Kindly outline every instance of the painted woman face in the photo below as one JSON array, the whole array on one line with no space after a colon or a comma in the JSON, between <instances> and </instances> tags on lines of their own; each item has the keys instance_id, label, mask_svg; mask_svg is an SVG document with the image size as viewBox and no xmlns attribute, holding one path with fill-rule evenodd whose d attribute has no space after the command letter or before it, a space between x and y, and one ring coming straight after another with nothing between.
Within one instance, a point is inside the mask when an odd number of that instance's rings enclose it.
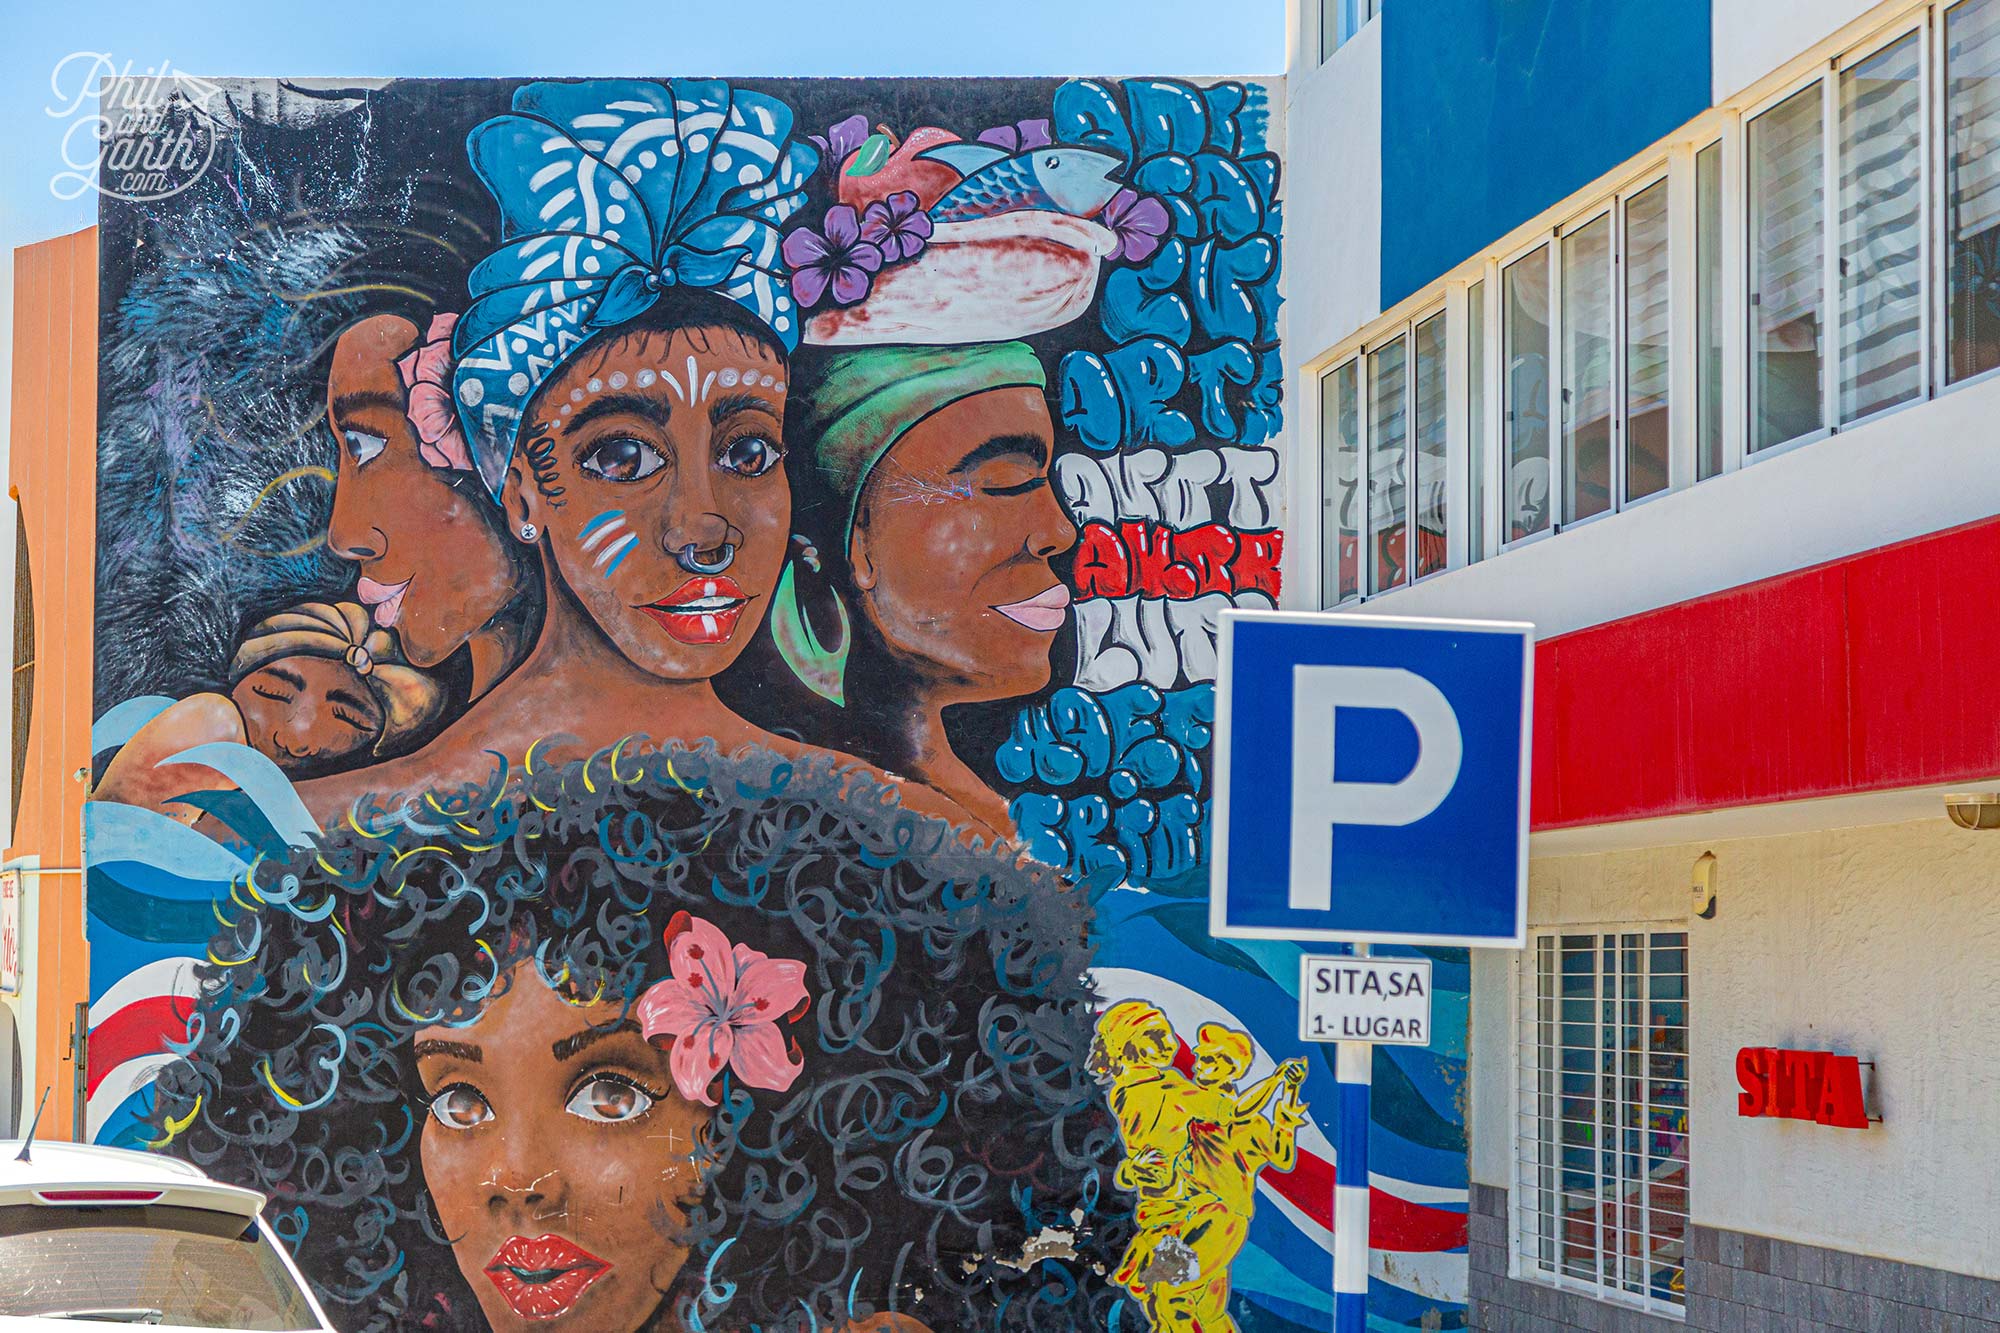
<instances>
[{"instance_id":1,"label":"painted woman face","mask_svg":"<svg viewBox=\"0 0 2000 1333\"><path fill-rule=\"evenodd\" d=\"M1054 430L1044 398L1030 387L987 390L953 403L912 426L876 466L865 483L850 555L864 610L892 651L925 678L945 682L963 699L1003 699L1035 692L1050 680L1050 641L1066 619L1071 595L1051 570L1050 560L1075 544L1076 530L1048 484Z\"/></svg>"},{"instance_id":2,"label":"painted woman face","mask_svg":"<svg viewBox=\"0 0 2000 1333\"><path fill-rule=\"evenodd\" d=\"M247 742L294 776L319 773L378 742L385 724L385 712L360 675L344 661L303 655L274 660L246 675L231 691L231 697L243 719Z\"/></svg>"},{"instance_id":3,"label":"painted woman face","mask_svg":"<svg viewBox=\"0 0 2000 1333\"><path fill-rule=\"evenodd\" d=\"M750 640L775 588L789 539L790 496L781 465L786 363L770 349L727 330L713 328L624 336L578 358L545 387L532 409L509 480L508 513L538 529L562 581L597 625L628 659L658 677L705 680L731 663Z\"/></svg>"},{"instance_id":4,"label":"painted woman face","mask_svg":"<svg viewBox=\"0 0 2000 1333\"><path fill-rule=\"evenodd\" d=\"M692 1150L707 1113L674 1092L666 1055L649 1045L615 1005L573 1006L542 982L532 965L514 969L508 987L467 1027L429 1027L414 1034L414 1055L429 1105L420 1147L424 1180L461 1271L494 1330L587 1330L591 1333L634 1333L654 1319L689 1253L681 1234L688 1206L700 1193Z\"/></svg>"},{"instance_id":5,"label":"painted woman face","mask_svg":"<svg viewBox=\"0 0 2000 1333\"><path fill-rule=\"evenodd\" d=\"M339 337L329 378L329 417L340 458L327 543L333 553L360 566L357 599L370 607L376 626L396 630L407 660L420 667L437 666L509 606L521 592L519 568L505 544L499 513L472 472L435 468L420 456L418 436L406 412L405 391L395 363L418 340L416 326L398 316L380 315L359 322Z\"/></svg>"}]
</instances>

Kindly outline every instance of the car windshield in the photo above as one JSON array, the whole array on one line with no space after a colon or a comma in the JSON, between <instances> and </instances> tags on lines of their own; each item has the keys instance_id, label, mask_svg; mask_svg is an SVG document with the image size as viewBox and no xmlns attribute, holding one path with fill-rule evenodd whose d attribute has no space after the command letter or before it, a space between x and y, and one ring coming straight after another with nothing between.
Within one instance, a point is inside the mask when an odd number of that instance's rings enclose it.
<instances>
[{"instance_id":1,"label":"car windshield","mask_svg":"<svg viewBox=\"0 0 2000 1333\"><path fill-rule=\"evenodd\" d=\"M0 1316L62 1318L87 1323L178 1326L220 1330L309 1330L319 1328L306 1299L261 1229L239 1216L205 1209L164 1206L62 1207L24 1205L0 1207Z\"/></svg>"}]
</instances>

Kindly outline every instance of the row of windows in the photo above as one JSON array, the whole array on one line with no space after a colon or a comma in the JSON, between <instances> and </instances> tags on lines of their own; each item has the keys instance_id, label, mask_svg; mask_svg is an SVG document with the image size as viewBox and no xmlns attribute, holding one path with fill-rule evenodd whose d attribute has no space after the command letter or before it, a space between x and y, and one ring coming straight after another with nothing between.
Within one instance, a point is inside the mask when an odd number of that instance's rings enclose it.
<instances>
[{"instance_id":1,"label":"row of windows","mask_svg":"<svg viewBox=\"0 0 2000 1333\"><path fill-rule=\"evenodd\" d=\"M1699 146L1679 170L1660 165L1521 251L1502 256L1464 289L1464 320L1449 325L1442 300L1325 372L1321 385L1322 597L1327 605L1387 591L1442 570L1461 530L1468 561L1712 476L1744 461L1850 426L2000 367L2000 0L1956 0L1910 18L1743 116L1740 136ZM1450 375L1463 375L1457 422L1445 388ZM1741 385L1731 413L1724 382L1733 374Z\"/></svg>"}]
</instances>

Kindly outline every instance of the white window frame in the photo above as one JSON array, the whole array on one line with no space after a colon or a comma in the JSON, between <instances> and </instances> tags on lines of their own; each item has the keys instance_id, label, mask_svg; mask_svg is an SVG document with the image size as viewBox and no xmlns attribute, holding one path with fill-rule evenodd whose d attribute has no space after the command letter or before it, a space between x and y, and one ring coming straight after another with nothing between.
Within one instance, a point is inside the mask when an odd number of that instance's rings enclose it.
<instances>
[{"instance_id":1,"label":"white window frame","mask_svg":"<svg viewBox=\"0 0 2000 1333\"><path fill-rule=\"evenodd\" d=\"M1936 268L1937 193L1943 180L1933 161L1942 121L1942 96L1935 70L1941 59L1928 5L1870 36L1867 42L1842 53L1830 65L1824 134L1828 189L1824 203L1827 232L1828 301L1834 348L1827 371L1829 425L1835 434L1919 405L1934 398L1939 377L1938 328L1941 324L1941 275ZM1842 75L1913 33L1918 36L1919 166L1919 275L1923 288L1919 294L1919 389L1914 398L1843 421L1839 412L1845 348L1840 285L1839 183L1841 170L1839 81Z\"/></svg>"},{"instance_id":2,"label":"white window frame","mask_svg":"<svg viewBox=\"0 0 2000 1333\"><path fill-rule=\"evenodd\" d=\"M1738 340L1743 382L1740 429L1742 464L1746 466L1831 437L1837 417L1838 293L1828 288L1837 278L1837 238L1829 226L1836 206L1828 196L1837 189L1832 138L1838 114L1833 62L1822 63L1744 110L1739 119L1741 150L1736 156L1738 210L1733 220L1725 211L1724 226L1741 234L1742 264L1738 279L1742 290ZM1754 449L1755 429L1751 385L1755 343L1749 287L1755 224L1749 190L1749 135L1753 121L1818 82L1821 161L1821 353L1819 389L1821 427L1761 450Z\"/></svg>"},{"instance_id":3,"label":"white window frame","mask_svg":"<svg viewBox=\"0 0 2000 1333\"><path fill-rule=\"evenodd\" d=\"M1492 324L1496 341L1487 348L1489 363L1497 366L1500 397L1494 400L1496 425L1493 452L1498 468L1499 518L1497 551L1506 552L1553 537L1562 530L1561 493L1563 474L1560 401L1562 366L1561 327L1561 258L1558 232L1552 229L1500 257L1494 265L1496 284L1488 289L1488 307L1499 316ZM1511 530L1507 492L1509 448L1506 427L1510 406L1507 396L1510 362L1506 340L1506 270L1544 248L1547 252L1547 333L1548 453L1550 469L1550 521L1543 529L1517 538L1506 536Z\"/></svg>"},{"instance_id":4,"label":"white window frame","mask_svg":"<svg viewBox=\"0 0 2000 1333\"><path fill-rule=\"evenodd\" d=\"M1939 397L2000 376L2000 364L1958 381L1949 381L1948 275L1950 247L1942 242L1946 219L1943 194L1947 177L1949 67L1948 63L1948 18L1965 0L1942 1L1934 6L1927 74L1930 78L1925 120L1931 146L1928 163L1931 174L1924 198L1930 213L1924 241L1931 246L1932 264L1926 272L1932 283L1931 299L1924 303L1933 329L1931 395Z\"/></svg>"},{"instance_id":5,"label":"white window frame","mask_svg":"<svg viewBox=\"0 0 2000 1333\"><path fill-rule=\"evenodd\" d=\"M1366 358L1358 349L1335 358L1311 376L1313 409L1317 423L1312 469L1318 476L1317 502L1312 509L1319 527L1318 559L1314 577L1320 588L1314 609L1329 609L1359 603L1366 595L1365 543L1368 529L1366 476L1368 425L1368 395ZM1326 586L1326 544L1339 542L1341 531L1337 515L1329 524L1327 499L1332 479L1325 470L1326 434L1338 425L1327 420L1324 410L1326 381L1352 365L1357 383L1357 503L1362 507L1357 532L1357 592L1350 598L1339 597L1337 557L1334 587Z\"/></svg>"},{"instance_id":6,"label":"white window frame","mask_svg":"<svg viewBox=\"0 0 2000 1333\"><path fill-rule=\"evenodd\" d=\"M1510 1019L1515 1049L1511 1067L1513 1122L1510 1145L1508 1273L1512 1279L1546 1285L1600 1301L1670 1318L1685 1319L1689 1231L1692 1227L1692 1099L1693 937L1686 921L1651 921L1550 925L1531 928L1525 948L1515 958ZM1540 1214L1530 1206L1529 1194L1547 1191L1544 1182L1530 1179L1540 1171L1539 1148L1544 1139L1539 1082L1543 1044L1536 1039L1540 943L1553 940L1560 975L1561 936L1588 935L1593 938L1593 1024L1601 1031L1604 1025L1605 979L1601 955L1605 936L1641 935L1646 959L1641 1000L1649 999L1654 934L1679 934L1683 958L1684 1080L1654 1080L1650 1066L1652 1025L1641 1022L1643 1037L1638 1053L1645 1083L1680 1082L1686 1115L1682 1148L1689 1171L1681 1188L1688 1212L1682 1216L1682 1298L1678 1303L1604 1281L1605 1246L1595 1245L1598 1275L1589 1280L1543 1265L1537 1253L1543 1236L1529 1221ZM1650 1239L1652 1232L1652 1191L1642 1191L1640 1234ZM1553 1094L1557 1123L1561 1123L1561 1089ZM1593 1120L1593 1143L1603 1117ZM1560 1194L1560 1159L1554 1166ZM1594 1101L1603 1105L1601 1081ZM1558 994L1555 1024L1561 1024ZM1594 1051L1604 1052L1601 1034Z\"/></svg>"},{"instance_id":7,"label":"white window frame","mask_svg":"<svg viewBox=\"0 0 2000 1333\"><path fill-rule=\"evenodd\" d=\"M1443 317L1445 377L1446 477L1448 486L1453 468L1463 467L1462 432L1451 427L1452 378L1460 344L1453 341L1454 324L1446 292L1440 289L1432 300L1398 322L1374 330L1358 348L1330 360L1312 376L1317 401L1324 403L1324 381L1352 363L1357 371L1358 502L1359 506L1357 592L1353 597L1336 600L1338 589L1325 587L1326 543L1339 541L1339 525L1325 522L1328 479L1324 474L1326 432L1332 428L1319 409L1317 467L1321 474L1319 492L1319 605L1327 610L1385 596L1440 576L1459 566L1451 554L1456 510L1451 502L1457 491L1446 491L1447 558L1443 567L1415 578L1417 498L1416 381L1416 329L1434 318ZM1380 591L1373 591L1376 557L1371 457L1374 417L1372 358L1384 347L1401 339L1404 347L1404 386L1405 454L1402 468L1406 500L1406 556L1411 576Z\"/></svg>"}]
</instances>

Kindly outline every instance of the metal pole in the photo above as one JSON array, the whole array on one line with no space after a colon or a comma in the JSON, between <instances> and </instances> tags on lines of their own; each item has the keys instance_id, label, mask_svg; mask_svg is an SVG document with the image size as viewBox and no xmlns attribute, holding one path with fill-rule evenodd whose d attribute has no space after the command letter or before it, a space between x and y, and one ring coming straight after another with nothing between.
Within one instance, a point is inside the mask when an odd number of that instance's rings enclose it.
<instances>
[{"instance_id":1,"label":"metal pole","mask_svg":"<svg viewBox=\"0 0 2000 1333\"><path fill-rule=\"evenodd\" d=\"M1336 1074L1338 1101L1335 1146L1334 1261L1335 1333L1365 1333L1369 1264L1369 1186L1368 1145L1373 1043L1341 1041L1336 1046ZM1352 951L1355 957L1368 957L1368 945L1356 944Z\"/></svg>"}]
</instances>

